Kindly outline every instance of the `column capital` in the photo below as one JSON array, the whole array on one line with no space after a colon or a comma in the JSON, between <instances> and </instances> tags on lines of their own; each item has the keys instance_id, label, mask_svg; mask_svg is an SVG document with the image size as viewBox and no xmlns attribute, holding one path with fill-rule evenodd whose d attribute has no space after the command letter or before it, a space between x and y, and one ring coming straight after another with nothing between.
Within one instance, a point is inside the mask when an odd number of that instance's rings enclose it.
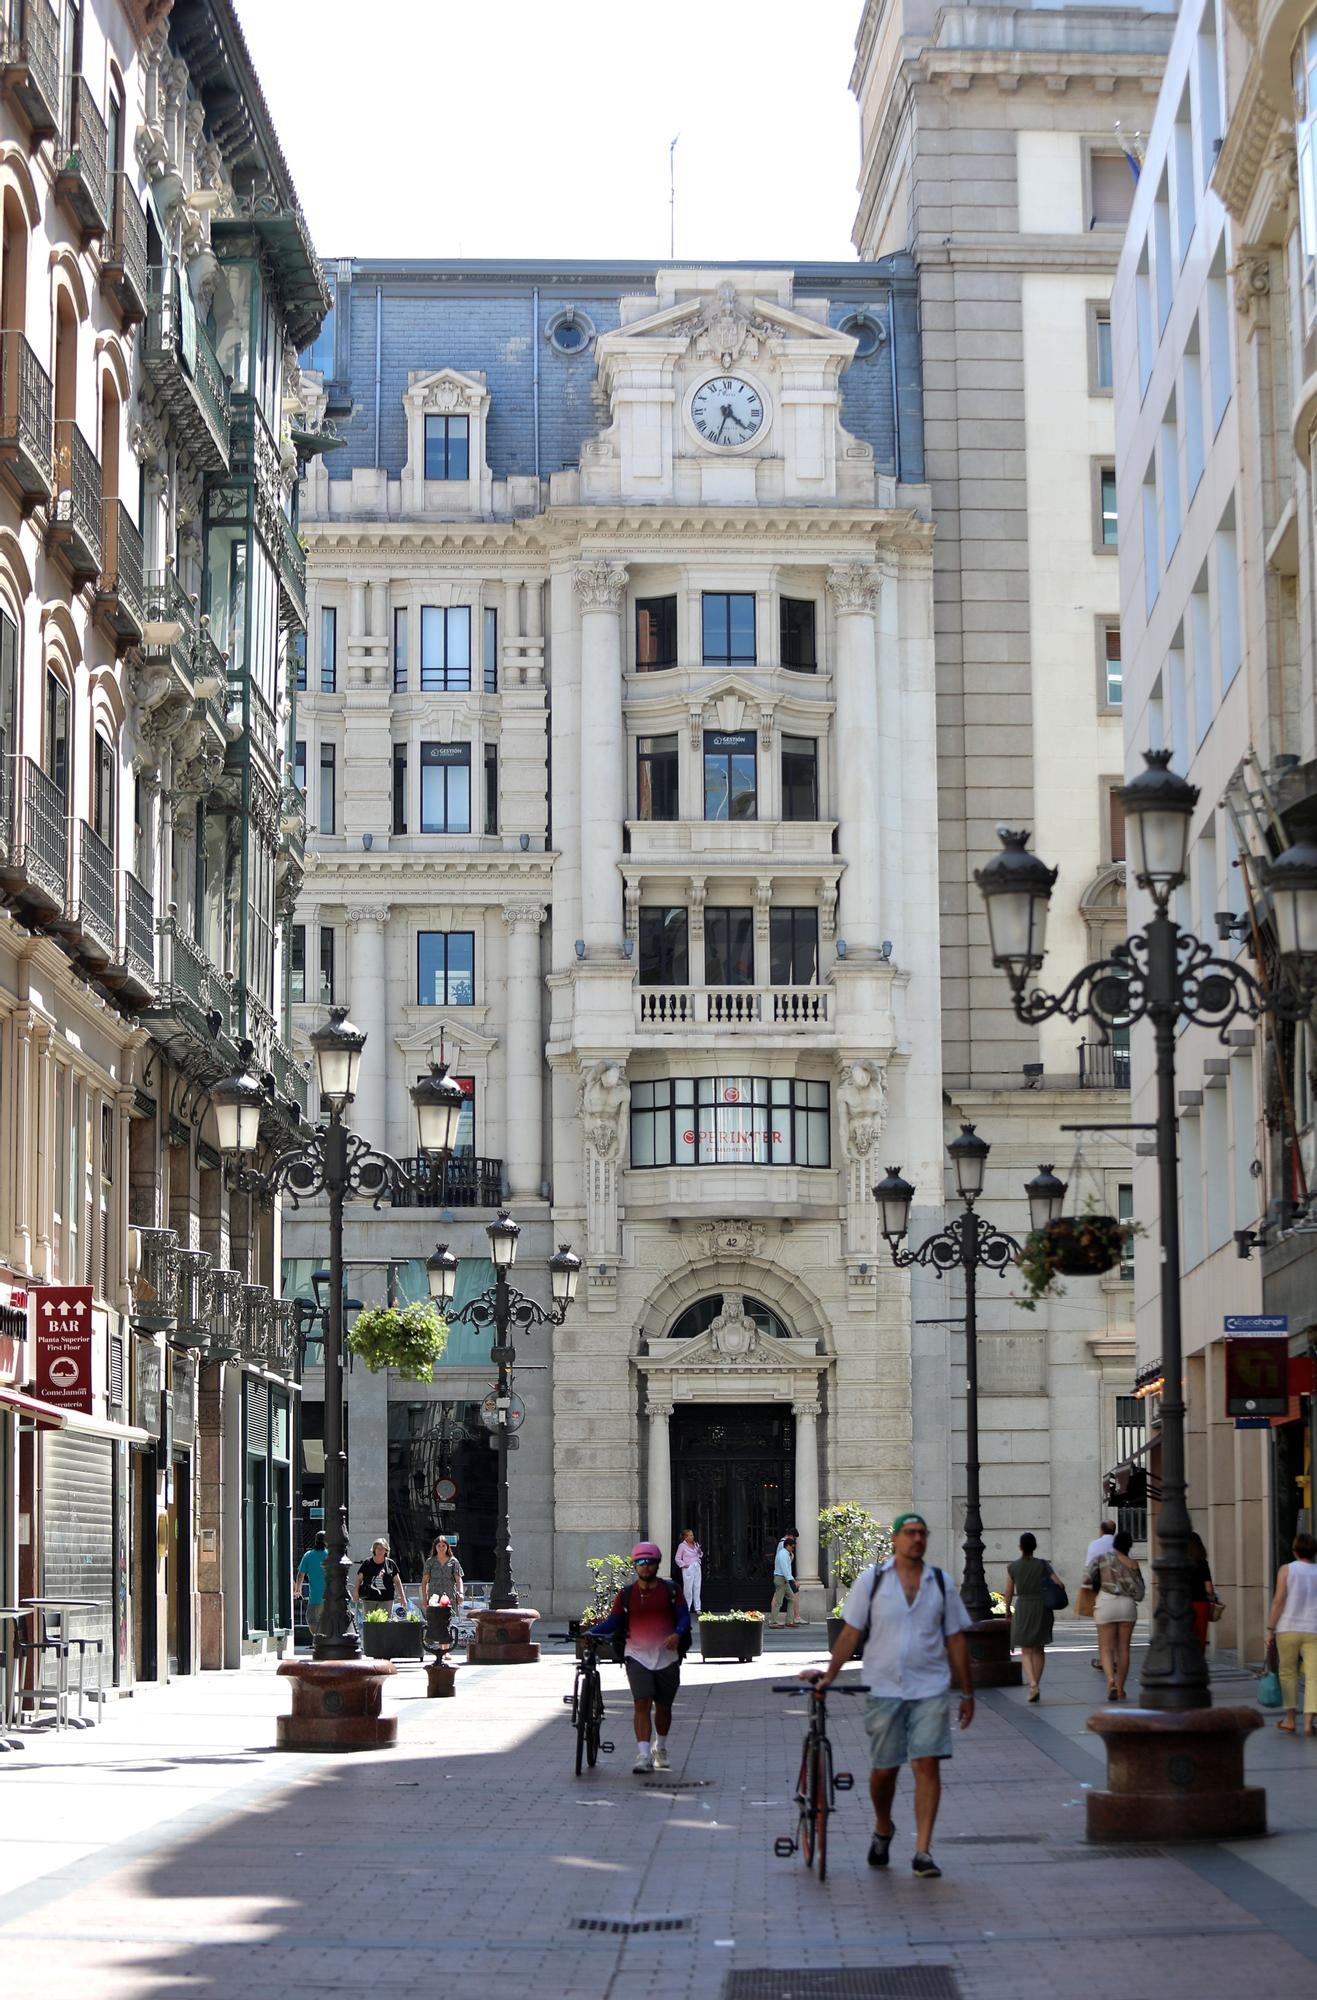
<instances>
[{"instance_id":1,"label":"column capital","mask_svg":"<svg viewBox=\"0 0 1317 2000\"><path fill-rule=\"evenodd\" d=\"M503 922L509 932L528 931L538 931L547 919L547 909L544 905L530 901L520 901L503 905L501 913Z\"/></svg>"},{"instance_id":2,"label":"column capital","mask_svg":"<svg viewBox=\"0 0 1317 2000\"><path fill-rule=\"evenodd\" d=\"M838 613L861 613L871 615L876 611L881 592L882 574L875 563L857 560L829 567L827 574L827 587Z\"/></svg>"},{"instance_id":3,"label":"column capital","mask_svg":"<svg viewBox=\"0 0 1317 2000\"><path fill-rule=\"evenodd\" d=\"M669 1404L657 1404L649 1402L647 1413L651 1425L668 1424L673 1414L673 1406Z\"/></svg>"},{"instance_id":4,"label":"column capital","mask_svg":"<svg viewBox=\"0 0 1317 2000\"><path fill-rule=\"evenodd\" d=\"M573 567L573 582L583 610L597 610L618 611L628 579L628 571L625 565L602 558L580 560Z\"/></svg>"},{"instance_id":5,"label":"column capital","mask_svg":"<svg viewBox=\"0 0 1317 2000\"><path fill-rule=\"evenodd\" d=\"M387 923L391 913L391 906L387 901L348 904L345 908L345 920L349 927L381 927Z\"/></svg>"},{"instance_id":6,"label":"column capital","mask_svg":"<svg viewBox=\"0 0 1317 2000\"><path fill-rule=\"evenodd\" d=\"M793 1417L797 1422L817 1419L821 1413L821 1403L817 1400L804 1400L802 1401L793 1401L792 1410Z\"/></svg>"}]
</instances>

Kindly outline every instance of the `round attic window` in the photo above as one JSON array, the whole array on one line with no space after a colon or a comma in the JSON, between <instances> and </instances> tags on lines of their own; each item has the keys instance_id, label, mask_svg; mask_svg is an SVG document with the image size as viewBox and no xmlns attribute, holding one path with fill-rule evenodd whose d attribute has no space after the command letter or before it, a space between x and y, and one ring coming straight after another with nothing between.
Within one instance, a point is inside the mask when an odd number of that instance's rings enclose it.
<instances>
[{"instance_id":1,"label":"round attic window","mask_svg":"<svg viewBox=\"0 0 1317 2000\"><path fill-rule=\"evenodd\" d=\"M877 351L887 338L885 326L873 316L865 312L851 314L841 322L840 330L849 334L857 340L857 359L869 357Z\"/></svg>"},{"instance_id":2,"label":"round attic window","mask_svg":"<svg viewBox=\"0 0 1317 2000\"><path fill-rule=\"evenodd\" d=\"M546 330L549 343L556 351L565 356L574 356L587 350L594 337L595 330L589 317L574 307L556 313L550 321Z\"/></svg>"}]
</instances>

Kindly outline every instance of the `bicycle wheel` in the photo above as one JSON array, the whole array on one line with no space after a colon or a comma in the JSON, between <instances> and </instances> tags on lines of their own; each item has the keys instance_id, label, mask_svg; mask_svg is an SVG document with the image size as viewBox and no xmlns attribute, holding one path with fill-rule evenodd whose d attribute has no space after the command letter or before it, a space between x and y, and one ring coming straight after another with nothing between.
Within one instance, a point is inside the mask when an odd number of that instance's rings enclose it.
<instances>
[{"instance_id":1,"label":"bicycle wheel","mask_svg":"<svg viewBox=\"0 0 1317 2000\"><path fill-rule=\"evenodd\" d=\"M800 1847L806 1868L813 1866L817 1828L814 1805L820 1758L819 1744L812 1732L804 1755L800 1821Z\"/></svg>"},{"instance_id":2,"label":"bicycle wheel","mask_svg":"<svg viewBox=\"0 0 1317 2000\"><path fill-rule=\"evenodd\" d=\"M585 1757L589 1712L588 1689L578 1699L576 1707L575 1748L575 1774L578 1778L582 1772Z\"/></svg>"},{"instance_id":3,"label":"bicycle wheel","mask_svg":"<svg viewBox=\"0 0 1317 2000\"><path fill-rule=\"evenodd\" d=\"M587 1698L586 1709L586 1755L589 1766L592 1770L596 1765L599 1753L602 1721L604 1712L600 1682L595 1677Z\"/></svg>"},{"instance_id":4,"label":"bicycle wheel","mask_svg":"<svg viewBox=\"0 0 1317 2000\"><path fill-rule=\"evenodd\" d=\"M814 1848L820 1882L826 1880L827 1853L827 1831L828 1817L831 1811L832 1765L830 1744L821 1744L815 1760L811 1798L811 1816L814 1826Z\"/></svg>"}]
</instances>

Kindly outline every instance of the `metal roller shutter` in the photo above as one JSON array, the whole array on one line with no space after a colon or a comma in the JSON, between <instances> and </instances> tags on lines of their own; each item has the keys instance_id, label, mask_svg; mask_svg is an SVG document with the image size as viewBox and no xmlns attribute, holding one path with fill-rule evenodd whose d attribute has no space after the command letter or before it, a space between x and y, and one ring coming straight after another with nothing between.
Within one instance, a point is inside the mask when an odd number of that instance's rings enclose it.
<instances>
[{"instance_id":1,"label":"metal roller shutter","mask_svg":"<svg viewBox=\"0 0 1317 2000\"><path fill-rule=\"evenodd\" d=\"M74 1636L100 1637L104 1641L105 1676L108 1683L113 1658L113 1608L115 1600L113 1513L113 1446L109 1441L68 1432L48 1432L43 1440L41 1545L43 1560L42 1596L96 1598L104 1608L99 1612L74 1612L69 1627Z\"/></svg>"}]
</instances>

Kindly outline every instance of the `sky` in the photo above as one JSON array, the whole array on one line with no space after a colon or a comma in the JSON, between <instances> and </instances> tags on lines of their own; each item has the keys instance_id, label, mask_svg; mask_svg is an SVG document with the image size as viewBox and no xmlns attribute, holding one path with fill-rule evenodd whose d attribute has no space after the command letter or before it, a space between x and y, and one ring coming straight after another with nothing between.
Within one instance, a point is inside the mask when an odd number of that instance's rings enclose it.
<instances>
[{"instance_id":1,"label":"sky","mask_svg":"<svg viewBox=\"0 0 1317 2000\"><path fill-rule=\"evenodd\" d=\"M669 255L669 145L675 136L675 249L678 260L850 260L859 156L858 113L847 88L862 0L664 0L489 0L459 7L442 0L236 0L239 17L318 250L322 256L659 260Z\"/></svg>"}]
</instances>

